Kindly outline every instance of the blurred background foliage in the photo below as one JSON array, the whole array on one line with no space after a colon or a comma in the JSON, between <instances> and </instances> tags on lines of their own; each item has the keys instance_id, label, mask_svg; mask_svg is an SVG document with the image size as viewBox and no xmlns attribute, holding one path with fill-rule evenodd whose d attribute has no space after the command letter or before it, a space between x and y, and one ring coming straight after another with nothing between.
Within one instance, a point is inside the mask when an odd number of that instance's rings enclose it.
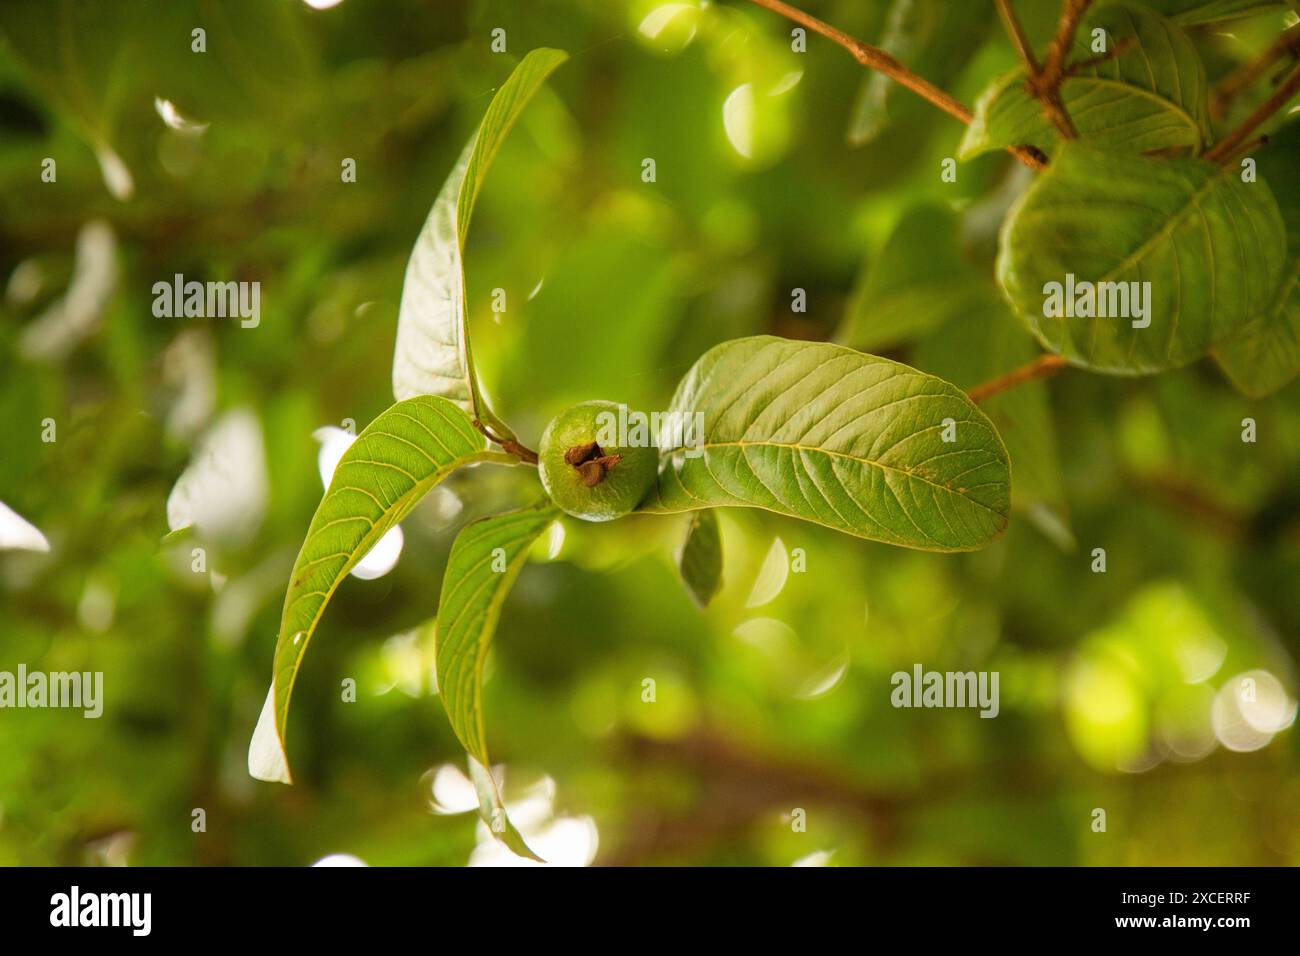
<instances>
[{"instance_id":1,"label":"blurred background foliage","mask_svg":"<svg viewBox=\"0 0 1300 956\"><path fill-rule=\"evenodd\" d=\"M556 411L595 397L661 409L692 360L717 341L758 332L846 341L969 386L1031 359L1039 347L1008 314L989 277L1002 214L1029 178L1006 154L984 156L940 181L962 127L814 36L795 53L788 23L748 5L589 0L349 0L325 10L295 0L7 1L0 8L0 499L45 532L51 552L0 552L0 669L103 670L106 706L98 721L62 710L0 711L0 863L306 864L341 853L375 864L506 862L468 808L462 756L435 697L425 632L455 527L531 499L531 475L483 466L457 475L405 522L406 549L391 574L340 588L299 681L290 744L299 779L291 789L250 779L244 754L265 695L287 574L322 491L313 430L352 419L358 429L390 403L391 352L405 260L430 203L497 86L524 51L546 44L572 53L507 142L482 192L466 254L476 358L496 410L531 444ZM695 610L673 568L687 516L592 526L566 520L541 541L505 608L485 688L491 750L505 765L509 812L541 854L558 862L728 864L1300 864L1295 663L1300 622L1300 390L1248 402L1206 361L1156 378L1120 379L1069 371L988 403L1012 453L1017 507L1009 532L983 553L933 556L866 542L758 512L724 511L725 588L705 613ZM966 102L1016 61L990 3L827 0L813 11L856 36L883 43ZM1001 714L891 708L891 673L925 668L1001 672ZM179 272L188 279L260 281L262 322L153 317L151 287ZM169 492L191 461L213 463L214 432L237 436L206 487L238 517L236 534L165 538ZM1193 31L1213 81L1295 19L1267 2L1255 17ZM1018 4L1034 39L1050 35L1056 3ZM1235 693L1243 675L1257 679L1253 708ZM1258 442L1242 443L1244 417L1257 421ZM358 681L356 703L340 700L346 677ZM44 158L57 160L57 182L41 181ZM193 28L206 30L206 53L191 51Z\"/></svg>"}]
</instances>

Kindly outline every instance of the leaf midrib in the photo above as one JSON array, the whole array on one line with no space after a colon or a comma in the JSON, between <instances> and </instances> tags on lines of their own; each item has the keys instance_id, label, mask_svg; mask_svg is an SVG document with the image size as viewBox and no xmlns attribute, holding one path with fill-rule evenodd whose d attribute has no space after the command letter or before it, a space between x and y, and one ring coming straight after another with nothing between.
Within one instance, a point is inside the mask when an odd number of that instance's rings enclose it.
<instances>
[{"instance_id":1,"label":"leaf midrib","mask_svg":"<svg viewBox=\"0 0 1300 956\"><path fill-rule=\"evenodd\" d=\"M1116 87L1130 94L1153 101L1180 117L1195 131L1199 147L1205 145L1201 129L1195 118L1178 103L1169 99L1155 91L1136 86L1128 82L1098 76L1084 75L1069 78L1063 88L1076 83L1087 82L1102 86Z\"/></svg>"},{"instance_id":2,"label":"leaf midrib","mask_svg":"<svg viewBox=\"0 0 1300 956\"><path fill-rule=\"evenodd\" d=\"M1005 517L1002 513L942 483L933 481L912 471L891 466L870 458L864 458L814 445L763 440L755 441L748 441L742 440L719 442L705 442L699 447L705 450L732 447L763 447L782 448L819 454L877 468L883 471L895 473L945 491L950 494L979 507L999 517ZM660 457L674 454L682 449L673 449L660 451Z\"/></svg>"},{"instance_id":3,"label":"leaf midrib","mask_svg":"<svg viewBox=\"0 0 1300 956\"><path fill-rule=\"evenodd\" d=\"M1174 214L1166 217L1163 225L1135 250L1109 270L1099 277L1098 282L1109 281L1144 260L1154 245L1170 236L1184 224L1184 220L1194 212L1201 213L1199 200L1219 184L1220 177L1226 173L1226 168L1216 168L1203 185L1187 197L1181 208Z\"/></svg>"}]
</instances>

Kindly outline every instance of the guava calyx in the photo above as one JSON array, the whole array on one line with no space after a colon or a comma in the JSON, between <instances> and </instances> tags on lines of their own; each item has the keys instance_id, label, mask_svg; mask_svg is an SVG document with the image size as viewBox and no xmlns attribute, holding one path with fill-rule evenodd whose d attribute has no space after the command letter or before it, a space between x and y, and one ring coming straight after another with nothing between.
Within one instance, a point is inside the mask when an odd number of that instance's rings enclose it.
<instances>
[{"instance_id":1,"label":"guava calyx","mask_svg":"<svg viewBox=\"0 0 1300 956\"><path fill-rule=\"evenodd\" d=\"M589 488L595 487L605 480L606 475L622 460L622 454L606 455L596 440L572 446L565 451L564 461L578 471L582 478L585 486Z\"/></svg>"}]
</instances>

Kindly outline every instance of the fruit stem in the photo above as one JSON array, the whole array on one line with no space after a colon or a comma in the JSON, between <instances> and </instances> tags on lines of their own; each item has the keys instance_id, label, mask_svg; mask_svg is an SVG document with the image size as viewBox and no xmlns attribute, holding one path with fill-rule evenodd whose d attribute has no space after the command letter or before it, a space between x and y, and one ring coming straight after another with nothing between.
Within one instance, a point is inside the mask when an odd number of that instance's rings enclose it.
<instances>
[{"instance_id":1,"label":"fruit stem","mask_svg":"<svg viewBox=\"0 0 1300 956\"><path fill-rule=\"evenodd\" d=\"M515 440L498 437L476 417L473 421L474 426L491 441L499 445L507 452L514 455L523 462L536 465L539 459L537 453Z\"/></svg>"}]
</instances>

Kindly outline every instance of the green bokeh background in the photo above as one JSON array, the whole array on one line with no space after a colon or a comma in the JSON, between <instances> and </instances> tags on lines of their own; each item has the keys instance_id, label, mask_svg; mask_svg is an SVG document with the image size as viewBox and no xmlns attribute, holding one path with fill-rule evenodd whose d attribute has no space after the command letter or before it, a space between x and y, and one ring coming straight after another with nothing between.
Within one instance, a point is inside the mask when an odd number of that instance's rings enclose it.
<instances>
[{"instance_id":1,"label":"green bokeh background","mask_svg":"<svg viewBox=\"0 0 1300 956\"><path fill-rule=\"evenodd\" d=\"M298 782L291 788L251 780L245 752L265 696L287 573L322 491L312 430L351 418L360 428L389 404L393 341L405 259L443 179L518 55L542 45L572 53L505 143L481 194L465 258L477 363L496 410L530 444L566 405L594 397L663 409L678 379L706 347L745 334L831 339L860 301L898 223L912 223L904 257L914 267L947 248L987 282L1000 207L1025 181L1007 155L984 156L942 182L941 160L955 154L961 125L895 89L877 137L855 149L845 139L864 76L852 58L816 36L797 54L784 21L742 3L358 0L320 11L294 0L14 3L0 8L0 401L0 499L46 532L51 553L0 552L0 669L102 670L107 701L98 721L63 710L0 711L0 864L304 865L339 852L376 864L460 864L489 857L475 814L433 812L430 771L464 761L429 681L430 649L406 635L433 614L449 544L460 523L531 501L537 482L525 469L477 468L456 476L405 524L406 548L394 572L373 582L348 578L331 603L298 682L290 745ZM725 589L702 614L677 580L673 559L687 519L634 518L601 527L569 521L540 545L505 608L485 687L489 744L505 768L507 804L532 797L530 823L599 833L595 863L786 865L816 854L833 864L1300 864L1299 736L1288 728L1250 754L1215 744L1211 700L1240 673L1269 672L1294 702L1300 611L1300 390L1248 402L1206 361L1156 378L1116 379L1070 370L1001 409L1000 427L1033 433L1014 477L1028 476L1008 533L982 553L934 556L873 544L760 512L724 512ZM167 497L213 420L247 408L261 425L269 500L246 541L167 540ZM1035 352L997 301L871 349L969 386ZM108 221L117 240L118 280L97 327L64 356L41 360L23 352L22 332L67 289L78 233L89 220ZM919 662L931 670L998 670L1002 713L892 708L890 676ZM153 317L151 286L173 277L261 282L262 323ZM990 5L962 29L961 49L911 57L966 102L1015 61ZM1281 13L1245 20L1230 41L1199 31L1212 78L1278 31ZM809 4L846 31L877 41L889 31L889 2ZM134 178L130 199L109 195L95 146L112 148ZM941 275L907 284L894 306L912 316ZM170 130L155 111L160 96L207 130ZM1036 38L1051 30L1052 4L1021 4ZM763 570L775 541L804 571ZM981 322L1001 322L998 351L988 351ZM209 573L191 571L191 548L205 547ZM207 53L190 51L192 28L206 29ZM41 182L43 158L57 160L57 182ZM1095 547L1106 548L1107 573L1090 571ZM356 183L341 182L342 159L356 159ZM491 52L492 29L505 29L507 52ZM1245 417L1257 421L1258 441L1241 442ZM193 809L206 810L206 833L191 830ZM356 703L340 700L347 677L357 681Z\"/></svg>"}]
</instances>

